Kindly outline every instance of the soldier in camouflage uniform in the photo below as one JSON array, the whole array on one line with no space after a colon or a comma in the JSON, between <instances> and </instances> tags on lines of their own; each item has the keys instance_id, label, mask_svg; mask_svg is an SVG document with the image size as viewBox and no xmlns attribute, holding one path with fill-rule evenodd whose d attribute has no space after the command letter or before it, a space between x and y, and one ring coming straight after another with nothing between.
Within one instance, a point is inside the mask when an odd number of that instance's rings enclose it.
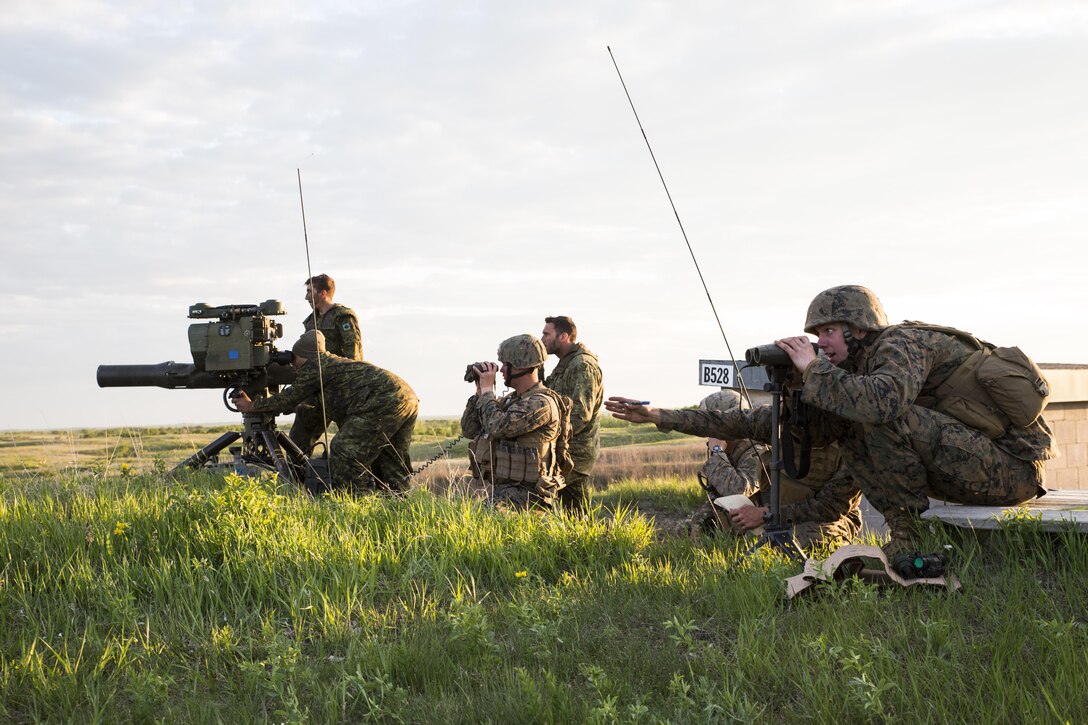
<instances>
[{"instance_id":1,"label":"soldier in camouflage uniform","mask_svg":"<svg viewBox=\"0 0 1088 725\"><path fill-rule=\"evenodd\" d=\"M916 517L928 507L928 497L959 503L983 505L1016 505L1042 493L1044 461L1056 455L1052 433L1041 415L1024 428L1010 425L993 438L937 409L942 403L939 388L976 349L959 336L905 324L890 326L878 298L865 287L851 285L828 289L815 298L809 308L804 330L819 337L819 357L806 336L775 341L788 354L802 377L801 400L805 403L814 445L837 441L850 474L873 506L885 516L892 537L885 549L890 556L917 549ZM765 441L770 435L769 420L741 414L658 410L613 397L605 405L619 417L637 422L655 422L663 430L679 430L698 435L752 436Z\"/></svg>"},{"instance_id":2,"label":"soldier in camouflage uniform","mask_svg":"<svg viewBox=\"0 0 1088 725\"><path fill-rule=\"evenodd\" d=\"M324 348L324 336L320 331L305 332L292 349L297 374L294 383L280 392L252 402L243 392L234 402L242 412L263 412L290 413L302 401L315 398L323 381L325 402L329 419L337 423L338 432L330 443L329 460L335 487L349 488L355 495L370 491L398 492L407 490L411 466L409 450L418 410L418 399L411 387L398 376L369 363L331 355Z\"/></svg>"},{"instance_id":3,"label":"soldier in camouflage uniform","mask_svg":"<svg viewBox=\"0 0 1088 725\"><path fill-rule=\"evenodd\" d=\"M725 440L709 436L707 440L707 458L699 474L700 481L710 498L717 500L724 497L737 495L750 498L758 494L760 477L760 454L764 447L746 439ZM711 534L718 530L730 527L729 512L708 500L696 510L689 522L689 530L692 535L699 533ZM707 396L699 404L699 410L714 410L722 412L746 407L740 394L733 390L721 390Z\"/></svg>"},{"instance_id":4,"label":"soldier in camouflage uniform","mask_svg":"<svg viewBox=\"0 0 1088 725\"><path fill-rule=\"evenodd\" d=\"M551 509L564 482L564 471L569 470L570 460L562 437L569 434L569 399L547 388L539 381L538 370L548 356L542 343L532 335L522 334L503 341L498 350L499 364L488 362L475 363L477 392L468 399L461 421L462 435L472 439L469 455L474 487L492 488L492 499L496 506L517 509ZM496 374L501 368L506 386L515 392L498 399L493 392Z\"/></svg>"},{"instance_id":5,"label":"soldier in camouflage uniform","mask_svg":"<svg viewBox=\"0 0 1088 725\"><path fill-rule=\"evenodd\" d=\"M544 382L547 387L572 399L570 453L575 468L566 476L566 486L559 491L559 501L565 508L582 511L586 507L590 476L600 452L600 417L603 400L603 380L598 358L577 340L577 329L572 319L565 316L546 317L541 340L547 352L558 356L559 362Z\"/></svg>"},{"instance_id":6,"label":"soldier in camouflage uniform","mask_svg":"<svg viewBox=\"0 0 1088 725\"><path fill-rule=\"evenodd\" d=\"M305 281L306 292L305 297L313 311L304 321L304 330L313 330L317 321L317 327L324 335L326 350L329 354L354 360L363 360L363 354L360 328L356 314L350 309L333 301L335 290L335 281L326 274L319 274ZM289 434L290 439L305 453L309 455L317 441L325 433L327 416L322 414L319 399L302 402L295 411L296 415Z\"/></svg>"},{"instance_id":7,"label":"soldier in camouflage uniform","mask_svg":"<svg viewBox=\"0 0 1088 725\"><path fill-rule=\"evenodd\" d=\"M843 465L837 446L831 445L811 449L809 473L802 480L780 473L780 515L783 522L791 525L798 544L804 548L823 543L836 545L852 541L861 529L860 492ZM737 532L754 531L763 525L765 516L769 513L769 490L770 450L747 439L728 441L709 438L711 454L701 473L719 497L741 494L756 504L752 507L734 508L726 512L708 502L698 510L692 520L692 532L710 532L725 527ZM699 410L712 410L722 413L744 408L740 395L733 390L724 390L707 397L699 406ZM723 451L715 455L714 447Z\"/></svg>"}]
</instances>

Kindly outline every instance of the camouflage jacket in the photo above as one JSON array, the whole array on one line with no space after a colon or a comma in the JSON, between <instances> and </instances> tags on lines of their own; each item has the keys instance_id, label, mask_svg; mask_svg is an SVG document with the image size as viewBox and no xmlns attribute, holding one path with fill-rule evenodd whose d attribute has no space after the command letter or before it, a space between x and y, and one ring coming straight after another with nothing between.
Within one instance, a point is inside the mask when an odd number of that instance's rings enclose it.
<instances>
[{"instance_id":1,"label":"camouflage jacket","mask_svg":"<svg viewBox=\"0 0 1088 725\"><path fill-rule=\"evenodd\" d=\"M719 497L738 494L750 497L758 493L760 478L760 453L763 447L746 440L739 440L732 451L710 452L701 470L702 475Z\"/></svg>"},{"instance_id":2,"label":"camouflage jacket","mask_svg":"<svg viewBox=\"0 0 1088 725\"><path fill-rule=\"evenodd\" d=\"M470 463L475 479L491 483L539 483L562 484L562 479L555 453L555 444L559 434L560 412L556 403L543 388L540 382L522 394L513 393L498 399L491 391L469 397L461 420L462 436L473 439L470 449Z\"/></svg>"},{"instance_id":3,"label":"camouflage jacket","mask_svg":"<svg viewBox=\"0 0 1088 725\"><path fill-rule=\"evenodd\" d=\"M825 447L812 447L809 474L804 479L793 479L784 473L780 473L780 512L784 523L797 524L809 522L828 523L848 518L853 530L861 527L860 502L862 493L844 466L837 446L832 444ZM723 495L738 493L758 500L761 505L769 505L769 474L771 459L771 450L744 440L749 446L739 457L729 478L722 475L724 466L718 464L713 475L707 471L713 462L713 458L704 464L703 473L711 484ZM702 411L669 411L672 429L685 431L686 424L696 424L685 414ZM770 431L770 407L764 406L753 411L732 411L742 413L757 413L761 417L765 408L767 439ZM747 481L747 491L739 487ZM751 478L744 477L751 470Z\"/></svg>"},{"instance_id":4,"label":"camouflage jacket","mask_svg":"<svg viewBox=\"0 0 1088 725\"><path fill-rule=\"evenodd\" d=\"M795 479L782 472L780 476L780 513L784 523L797 524L808 522L827 523L845 520L848 529L856 532L862 525L860 504L862 493L848 471L836 444L832 444L811 448L809 473L803 479ZM768 450L763 456L769 471L770 455ZM769 480L765 480L763 488L769 492ZM795 444L795 451L799 452L799 445Z\"/></svg>"},{"instance_id":5,"label":"camouflage jacket","mask_svg":"<svg viewBox=\"0 0 1088 725\"><path fill-rule=\"evenodd\" d=\"M360 328L356 314L350 309L340 304L335 304L321 316L318 328L324 335L326 351L330 354L356 360L363 360L363 352ZM304 321L304 330L310 330L314 328L315 313L311 312Z\"/></svg>"},{"instance_id":6,"label":"camouflage jacket","mask_svg":"<svg viewBox=\"0 0 1088 725\"><path fill-rule=\"evenodd\" d=\"M892 326L884 331L875 342L861 351L849 369L836 367L822 355L812 362L804 373L800 399L807 404L808 422L815 446L825 445L849 435L853 426L887 423L903 415L911 405L931 407L935 404L934 391L963 361L974 349L961 339L949 334L925 329ZM727 439L749 437L766 442L770 440L770 407L765 406L751 411L682 411L662 410L661 430L678 430L689 434ZM1003 436L993 441L997 446L1015 457L1028 461L1047 460L1056 456L1052 432L1041 416L1037 421L1027 428L1010 427Z\"/></svg>"},{"instance_id":7,"label":"camouflage jacket","mask_svg":"<svg viewBox=\"0 0 1088 725\"><path fill-rule=\"evenodd\" d=\"M563 356L544 382L547 387L572 399L571 421L572 435L569 446L576 472L589 473L599 454L600 442L600 418L603 399L603 378L597 357L582 344L577 342L575 349Z\"/></svg>"},{"instance_id":8,"label":"camouflage jacket","mask_svg":"<svg viewBox=\"0 0 1088 725\"><path fill-rule=\"evenodd\" d=\"M913 404L932 409L937 403L935 391L975 349L961 338L942 332L910 327L891 326L883 331L873 344L863 348L851 367L855 372L836 367L823 357L817 358L805 372L801 398L815 413L817 427L833 434L852 424L881 424L897 419ZM1055 457L1056 453L1052 432L1041 416L1028 428L1010 427L993 443L1016 458L1029 461L1040 461Z\"/></svg>"},{"instance_id":9,"label":"camouflage jacket","mask_svg":"<svg viewBox=\"0 0 1088 725\"><path fill-rule=\"evenodd\" d=\"M323 352L315 359L308 360L299 371L292 385L271 396L254 401L253 412L274 412L282 414L292 412L301 403L308 400L320 400L320 391L323 383L327 419L334 421L342 427L347 419L361 415L372 415L391 406L398 406L404 401L417 399L416 394L406 382L394 374L367 362L346 359ZM318 362L321 366L319 376Z\"/></svg>"}]
</instances>

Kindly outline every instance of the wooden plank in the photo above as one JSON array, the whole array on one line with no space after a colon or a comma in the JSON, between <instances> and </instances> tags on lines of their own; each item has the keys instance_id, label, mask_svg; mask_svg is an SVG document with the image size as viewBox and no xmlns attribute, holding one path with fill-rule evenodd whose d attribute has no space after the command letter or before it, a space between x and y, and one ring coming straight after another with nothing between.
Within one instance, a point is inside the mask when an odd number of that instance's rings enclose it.
<instances>
[{"instance_id":1,"label":"wooden plank","mask_svg":"<svg viewBox=\"0 0 1088 725\"><path fill-rule=\"evenodd\" d=\"M991 530L1000 528L1004 519L1009 516L1029 517L1037 521L1040 529L1044 531L1057 531L1066 530L1071 526L1079 531L1088 531L1088 490L1062 490L1050 489L1046 495L1015 506L982 506L951 504L933 506L922 514L922 519L933 520L965 528Z\"/></svg>"}]
</instances>

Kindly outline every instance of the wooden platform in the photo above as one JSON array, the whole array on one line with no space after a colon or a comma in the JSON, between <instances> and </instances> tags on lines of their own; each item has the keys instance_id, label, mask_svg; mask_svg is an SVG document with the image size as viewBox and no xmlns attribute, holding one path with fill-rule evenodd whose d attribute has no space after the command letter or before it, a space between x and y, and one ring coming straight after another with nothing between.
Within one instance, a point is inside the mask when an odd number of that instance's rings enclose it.
<instances>
[{"instance_id":1,"label":"wooden platform","mask_svg":"<svg viewBox=\"0 0 1088 725\"><path fill-rule=\"evenodd\" d=\"M1041 530L1048 531L1066 530L1072 525L1076 530L1088 532L1088 490L1061 490L1049 489L1046 495L1015 506L983 506L948 504L932 506L920 516L924 519L934 520L964 528L991 530L1000 528L1002 519L1010 515L1029 516L1038 520Z\"/></svg>"}]
</instances>

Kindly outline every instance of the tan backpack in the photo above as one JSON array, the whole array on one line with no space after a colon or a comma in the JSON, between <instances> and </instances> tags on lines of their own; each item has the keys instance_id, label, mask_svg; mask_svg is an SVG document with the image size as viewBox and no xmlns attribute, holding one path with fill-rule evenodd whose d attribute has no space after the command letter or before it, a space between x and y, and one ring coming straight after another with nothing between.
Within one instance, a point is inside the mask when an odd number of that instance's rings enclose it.
<instances>
[{"instance_id":1,"label":"tan backpack","mask_svg":"<svg viewBox=\"0 0 1088 725\"><path fill-rule=\"evenodd\" d=\"M966 341L977 349L933 392L936 399L934 409L949 415L993 438L1001 437L1009 425L1024 429L1034 423L1042 413L1050 393L1049 384L1039 367L1017 347L997 347L966 332L954 328L907 321L898 326L934 331L952 335Z\"/></svg>"},{"instance_id":2,"label":"tan backpack","mask_svg":"<svg viewBox=\"0 0 1088 725\"><path fill-rule=\"evenodd\" d=\"M542 386L540 392L551 397L560 411L559 434L555 442L555 453L557 466L560 473L565 476L573 470L574 464L569 449L569 445L572 434L571 413L573 406L573 401L567 396Z\"/></svg>"}]
</instances>

